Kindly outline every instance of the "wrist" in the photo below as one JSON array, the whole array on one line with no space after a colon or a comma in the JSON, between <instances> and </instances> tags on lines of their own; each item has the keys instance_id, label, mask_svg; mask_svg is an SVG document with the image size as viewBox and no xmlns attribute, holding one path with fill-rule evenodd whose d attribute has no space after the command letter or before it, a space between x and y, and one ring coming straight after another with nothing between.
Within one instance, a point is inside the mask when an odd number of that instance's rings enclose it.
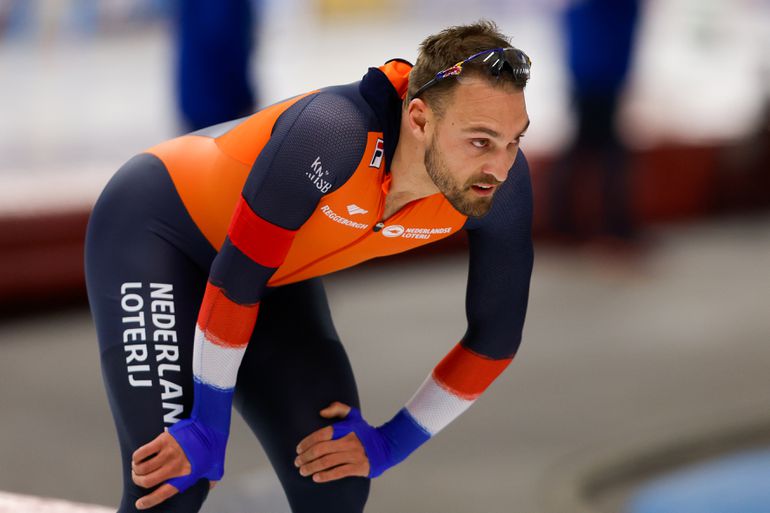
<instances>
[{"instance_id":1,"label":"wrist","mask_svg":"<svg viewBox=\"0 0 770 513\"><path fill-rule=\"evenodd\" d=\"M388 449L391 466L397 464L405 459L420 446L430 438L430 434L423 428L417 422L411 415L406 408L402 408L393 418L381 426L376 428L386 442Z\"/></svg>"},{"instance_id":2,"label":"wrist","mask_svg":"<svg viewBox=\"0 0 770 513\"><path fill-rule=\"evenodd\" d=\"M222 432L194 418L182 420L171 426L168 430L183 450L190 464L191 470L190 474L177 479L177 483L169 481L176 486L181 483L185 488L201 478L212 480L220 480L224 472L225 451L229 433Z\"/></svg>"}]
</instances>

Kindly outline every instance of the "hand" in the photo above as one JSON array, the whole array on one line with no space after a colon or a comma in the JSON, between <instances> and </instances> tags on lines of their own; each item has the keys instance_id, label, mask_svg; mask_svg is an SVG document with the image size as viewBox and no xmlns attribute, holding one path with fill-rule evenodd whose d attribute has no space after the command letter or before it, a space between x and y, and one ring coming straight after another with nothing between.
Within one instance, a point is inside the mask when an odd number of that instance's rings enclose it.
<instances>
[{"instance_id":1,"label":"hand","mask_svg":"<svg viewBox=\"0 0 770 513\"><path fill-rule=\"evenodd\" d=\"M132 479L135 484L144 488L151 488L171 478L191 474L190 462L179 444L168 432L164 432L147 444L136 450L132 456ZM137 500L135 504L136 508L141 510L154 507L180 492L177 488L169 484L163 484L153 492ZM217 482L210 482L210 488L214 487Z\"/></svg>"},{"instance_id":2,"label":"hand","mask_svg":"<svg viewBox=\"0 0 770 513\"><path fill-rule=\"evenodd\" d=\"M356 434L351 432L336 440L333 440L334 430L333 426L328 426L314 432L301 441L297 447L298 456L295 460L295 466L299 467L300 474L304 476L312 476L313 481L318 483L332 481L353 476L368 477L370 469L369 461L363 446ZM351 407L339 402L335 402L320 412L321 416L328 419L335 418L345 419L351 411Z\"/></svg>"}]
</instances>

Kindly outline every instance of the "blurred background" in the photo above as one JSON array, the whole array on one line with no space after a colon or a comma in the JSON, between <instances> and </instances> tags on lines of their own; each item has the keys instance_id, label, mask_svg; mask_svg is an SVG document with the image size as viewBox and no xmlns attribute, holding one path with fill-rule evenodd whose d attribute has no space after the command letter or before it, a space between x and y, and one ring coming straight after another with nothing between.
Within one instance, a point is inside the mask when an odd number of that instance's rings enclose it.
<instances>
[{"instance_id":1,"label":"blurred background","mask_svg":"<svg viewBox=\"0 0 770 513\"><path fill-rule=\"evenodd\" d=\"M766 0L231 0L0 0L0 491L0 511L44 511L18 496L43 496L112 507L120 496L117 443L100 377L95 336L85 300L82 265L84 233L90 207L113 172L131 156L156 143L194 129L237 117L286 97L323 86L359 80L368 68L398 56L414 62L420 40L449 25L489 18L533 59L532 78L525 93L532 124L522 144L531 166L535 198L536 259L524 343L515 363L473 408L407 462L375 481L369 511L567 512L765 511L770 500L770 319L770 3ZM365 409L373 422L385 421L401 406L464 331L463 303L467 261L461 236L410 256L367 264L326 278L335 319L357 374ZM210 496L206 511L232 513L288 512L266 459L244 425L235 420L225 482Z\"/></svg>"}]
</instances>

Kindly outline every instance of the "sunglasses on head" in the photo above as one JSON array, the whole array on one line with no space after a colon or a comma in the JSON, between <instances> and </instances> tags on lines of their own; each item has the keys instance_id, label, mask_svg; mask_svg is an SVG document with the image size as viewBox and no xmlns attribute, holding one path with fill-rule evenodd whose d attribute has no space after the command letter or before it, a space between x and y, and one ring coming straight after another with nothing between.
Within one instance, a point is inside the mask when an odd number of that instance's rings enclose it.
<instances>
[{"instance_id":1,"label":"sunglasses on head","mask_svg":"<svg viewBox=\"0 0 770 513\"><path fill-rule=\"evenodd\" d=\"M464 65L472 63L488 71L491 75L498 77L504 70L508 70L515 78L528 79L530 74L531 60L525 53L518 49L511 47L490 49L479 52L448 68L439 72L429 81L417 90L413 97L417 98L426 90L448 77L461 75Z\"/></svg>"}]
</instances>

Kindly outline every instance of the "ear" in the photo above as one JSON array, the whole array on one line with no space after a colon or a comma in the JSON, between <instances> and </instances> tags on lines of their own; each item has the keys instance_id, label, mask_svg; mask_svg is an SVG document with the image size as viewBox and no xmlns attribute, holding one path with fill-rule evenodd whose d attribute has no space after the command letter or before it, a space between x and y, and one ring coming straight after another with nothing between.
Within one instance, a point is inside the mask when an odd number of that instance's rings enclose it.
<instances>
[{"instance_id":1,"label":"ear","mask_svg":"<svg viewBox=\"0 0 770 513\"><path fill-rule=\"evenodd\" d=\"M426 140L426 131L428 128L429 121L433 118L433 114L429 106L421 99L417 98L410 101L407 107L406 112L409 130L410 130L415 138L421 141Z\"/></svg>"}]
</instances>

